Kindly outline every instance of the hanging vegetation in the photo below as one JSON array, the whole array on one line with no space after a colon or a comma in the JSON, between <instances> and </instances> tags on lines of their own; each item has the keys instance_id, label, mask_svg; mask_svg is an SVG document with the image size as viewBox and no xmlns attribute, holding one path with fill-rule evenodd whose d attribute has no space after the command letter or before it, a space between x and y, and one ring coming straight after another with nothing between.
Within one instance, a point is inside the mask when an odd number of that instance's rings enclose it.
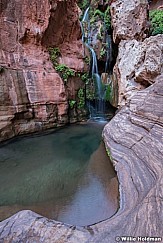
<instances>
[{"instance_id":1,"label":"hanging vegetation","mask_svg":"<svg viewBox=\"0 0 163 243\"><path fill-rule=\"evenodd\" d=\"M149 13L149 17L151 24L150 31L150 35L152 35L163 34L163 10L151 10Z\"/></svg>"}]
</instances>

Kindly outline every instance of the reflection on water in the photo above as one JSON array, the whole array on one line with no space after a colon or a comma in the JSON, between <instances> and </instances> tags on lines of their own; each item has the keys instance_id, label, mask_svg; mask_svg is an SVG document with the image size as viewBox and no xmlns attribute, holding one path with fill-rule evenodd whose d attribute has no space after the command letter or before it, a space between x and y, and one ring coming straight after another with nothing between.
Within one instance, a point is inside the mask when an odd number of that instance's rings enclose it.
<instances>
[{"instance_id":1,"label":"reflection on water","mask_svg":"<svg viewBox=\"0 0 163 243\"><path fill-rule=\"evenodd\" d=\"M115 213L118 207L118 184L116 175L106 154L103 142L101 142L101 133L104 125L93 123L82 125L76 125L67 127L46 135L20 138L0 147L0 221L10 216L20 210L29 209L49 218L68 223L78 225L85 225L92 224L110 217Z\"/></svg>"}]
</instances>

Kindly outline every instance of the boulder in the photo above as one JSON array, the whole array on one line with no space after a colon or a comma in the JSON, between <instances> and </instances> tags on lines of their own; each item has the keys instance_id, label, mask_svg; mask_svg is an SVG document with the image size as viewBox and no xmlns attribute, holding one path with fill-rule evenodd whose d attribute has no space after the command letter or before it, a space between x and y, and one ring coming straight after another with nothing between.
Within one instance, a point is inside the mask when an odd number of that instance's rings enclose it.
<instances>
[{"instance_id":1,"label":"boulder","mask_svg":"<svg viewBox=\"0 0 163 243\"><path fill-rule=\"evenodd\" d=\"M142 40L146 38L148 33L148 27L149 27L147 19L147 9L148 4L147 0L133 0L127 1L117 0L113 0L111 4L111 15L112 19L113 35L113 39L115 43L119 43L122 40L134 39L138 40Z\"/></svg>"},{"instance_id":2,"label":"boulder","mask_svg":"<svg viewBox=\"0 0 163 243\"><path fill-rule=\"evenodd\" d=\"M114 75L113 86L119 91L114 95L119 97L114 97L113 105L120 107L126 104L133 95L140 90L144 89L150 85L155 82L156 78L162 74L163 70L163 35L158 35L156 36L152 36L146 39L142 42L135 40L122 40L119 45L119 50L117 59L116 64L114 68Z\"/></svg>"}]
</instances>

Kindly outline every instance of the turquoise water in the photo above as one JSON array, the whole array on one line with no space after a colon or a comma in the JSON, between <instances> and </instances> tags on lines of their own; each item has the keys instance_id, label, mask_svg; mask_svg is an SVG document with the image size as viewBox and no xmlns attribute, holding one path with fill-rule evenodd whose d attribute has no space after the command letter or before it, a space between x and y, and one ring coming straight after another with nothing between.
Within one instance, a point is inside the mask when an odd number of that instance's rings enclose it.
<instances>
[{"instance_id":1,"label":"turquoise water","mask_svg":"<svg viewBox=\"0 0 163 243\"><path fill-rule=\"evenodd\" d=\"M79 225L85 225L92 224L112 216L116 211L118 207L118 184L115 172L112 167L106 154L104 146L101 140L101 133L103 128L103 124L90 123L83 125L72 125L51 133L39 136L34 136L15 139L10 142L0 146L0 221L10 216L20 210L29 209L49 218L67 223Z\"/></svg>"}]
</instances>

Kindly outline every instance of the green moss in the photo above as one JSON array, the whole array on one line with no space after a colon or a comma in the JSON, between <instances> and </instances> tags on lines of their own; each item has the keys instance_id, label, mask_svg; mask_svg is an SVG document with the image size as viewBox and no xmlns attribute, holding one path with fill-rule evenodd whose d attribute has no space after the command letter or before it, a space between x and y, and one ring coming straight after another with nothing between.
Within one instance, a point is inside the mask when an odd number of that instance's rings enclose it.
<instances>
[{"instance_id":1,"label":"green moss","mask_svg":"<svg viewBox=\"0 0 163 243\"><path fill-rule=\"evenodd\" d=\"M106 100L104 101L111 101L111 96L112 92L111 85L107 85L106 88L105 95L104 99Z\"/></svg>"},{"instance_id":2,"label":"green moss","mask_svg":"<svg viewBox=\"0 0 163 243\"><path fill-rule=\"evenodd\" d=\"M60 55L61 55L60 50L59 48L49 48L48 51L49 49L50 58L56 71L59 72L64 81L67 82L68 78L74 76L75 76L75 71L69 68L67 65L63 64L58 64L58 60L57 60Z\"/></svg>"},{"instance_id":3,"label":"green moss","mask_svg":"<svg viewBox=\"0 0 163 243\"><path fill-rule=\"evenodd\" d=\"M70 69L69 67L64 64L58 64L55 68L57 72L59 72L64 81L67 82L68 78L74 76L75 76L75 74L74 70Z\"/></svg>"},{"instance_id":4,"label":"green moss","mask_svg":"<svg viewBox=\"0 0 163 243\"><path fill-rule=\"evenodd\" d=\"M106 152L111 161L113 160L112 155L111 157L111 153L109 149L110 148L106 148Z\"/></svg>"},{"instance_id":5,"label":"green moss","mask_svg":"<svg viewBox=\"0 0 163 243\"><path fill-rule=\"evenodd\" d=\"M107 30L109 31L111 28L111 17L110 12L110 8L109 5L104 14L104 22Z\"/></svg>"},{"instance_id":6,"label":"green moss","mask_svg":"<svg viewBox=\"0 0 163 243\"><path fill-rule=\"evenodd\" d=\"M104 13L102 12L98 9L97 8L94 12L94 17L98 16L101 20L102 19L104 18Z\"/></svg>"},{"instance_id":7,"label":"green moss","mask_svg":"<svg viewBox=\"0 0 163 243\"><path fill-rule=\"evenodd\" d=\"M90 22L91 24L95 23L99 19L105 23L105 27L107 31L110 31L111 29L111 17L110 12L110 8L109 5L105 12L102 12L98 9L93 10L92 8L90 11L90 19L91 17ZM100 38L101 38L101 36L97 36Z\"/></svg>"},{"instance_id":8,"label":"green moss","mask_svg":"<svg viewBox=\"0 0 163 243\"><path fill-rule=\"evenodd\" d=\"M85 62L88 66L90 63L90 59L87 55L84 59Z\"/></svg>"},{"instance_id":9,"label":"green moss","mask_svg":"<svg viewBox=\"0 0 163 243\"><path fill-rule=\"evenodd\" d=\"M83 73L85 74L82 74L81 78L84 83L88 84L89 82L89 77L88 73Z\"/></svg>"},{"instance_id":10,"label":"green moss","mask_svg":"<svg viewBox=\"0 0 163 243\"><path fill-rule=\"evenodd\" d=\"M79 101L77 103L77 107L80 109L84 108L85 104L85 101L84 90L85 89L81 88L78 90L78 97Z\"/></svg>"},{"instance_id":11,"label":"green moss","mask_svg":"<svg viewBox=\"0 0 163 243\"><path fill-rule=\"evenodd\" d=\"M69 105L71 109L73 109L75 104L76 104L76 101L74 100L69 100Z\"/></svg>"},{"instance_id":12,"label":"green moss","mask_svg":"<svg viewBox=\"0 0 163 243\"><path fill-rule=\"evenodd\" d=\"M86 10L86 9L89 5L89 0L84 0L82 1L78 1L78 5L79 7L82 11Z\"/></svg>"},{"instance_id":13,"label":"green moss","mask_svg":"<svg viewBox=\"0 0 163 243\"><path fill-rule=\"evenodd\" d=\"M48 49L49 51L50 58L54 66L56 66L58 62L57 63L57 59L61 54L60 55L60 50L57 46L57 48L50 48Z\"/></svg>"},{"instance_id":14,"label":"green moss","mask_svg":"<svg viewBox=\"0 0 163 243\"><path fill-rule=\"evenodd\" d=\"M151 23L150 34L151 35L163 34L163 10L151 10L149 13L149 18Z\"/></svg>"},{"instance_id":15,"label":"green moss","mask_svg":"<svg viewBox=\"0 0 163 243\"><path fill-rule=\"evenodd\" d=\"M100 51L100 58L106 57L105 56L106 54L106 50L103 46Z\"/></svg>"},{"instance_id":16,"label":"green moss","mask_svg":"<svg viewBox=\"0 0 163 243\"><path fill-rule=\"evenodd\" d=\"M101 33L100 33L97 34L97 39L100 40L104 39L103 38L101 35Z\"/></svg>"},{"instance_id":17,"label":"green moss","mask_svg":"<svg viewBox=\"0 0 163 243\"><path fill-rule=\"evenodd\" d=\"M90 86L87 86L86 91L86 99L89 100L94 100L95 98L95 92L94 87Z\"/></svg>"}]
</instances>

